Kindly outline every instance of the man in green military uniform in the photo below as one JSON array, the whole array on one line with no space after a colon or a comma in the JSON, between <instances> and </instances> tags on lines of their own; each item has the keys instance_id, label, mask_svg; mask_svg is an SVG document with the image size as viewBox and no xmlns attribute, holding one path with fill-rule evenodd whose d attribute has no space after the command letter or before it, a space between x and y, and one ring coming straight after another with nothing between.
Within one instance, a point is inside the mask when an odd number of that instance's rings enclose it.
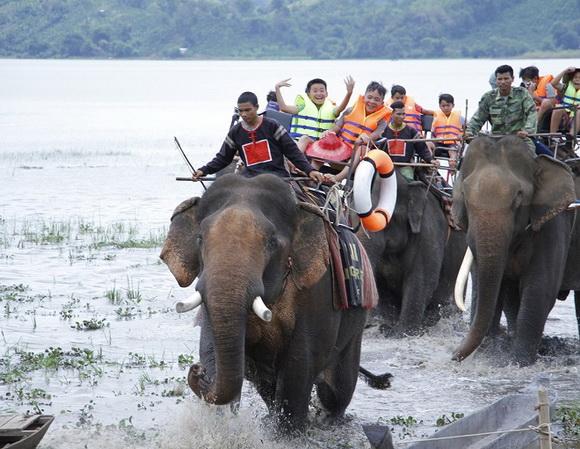
<instances>
[{"instance_id":1,"label":"man in green military uniform","mask_svg":"<svg viewBox=\"0 0 580 449\"><path fill-rule=\"evenodd\" d=\"M534 101L526 88L512 86L514 79L513 68L508 65L502 65L495 70L496 88L485 93L480 100L478 109L467 125L466 136L472 136L478 133L487 120L492 124L492 134L515 134L524 139L532 152L536 154L535 144L527 135L537 132L537 115Z\"/></svg>"}]
</instances>

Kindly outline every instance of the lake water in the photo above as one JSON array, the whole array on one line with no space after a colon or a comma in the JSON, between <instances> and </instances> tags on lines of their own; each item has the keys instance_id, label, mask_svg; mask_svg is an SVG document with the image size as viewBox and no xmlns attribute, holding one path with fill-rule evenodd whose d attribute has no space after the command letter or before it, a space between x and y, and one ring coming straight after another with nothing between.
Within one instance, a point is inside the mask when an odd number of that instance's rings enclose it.
<instances>
[{"instance_id":1,"label":"lake water","mask_svg":"<svg viewBox=\"0 0 580 449\"><path fill-rule=\"evenodd\" d=\"M157 255L173 209L183 199L201 193L199 184L175 182L175 177L189 174L173 144L176 135L195 166L203 165L220 147L238 95L247 89L257 93L261 101L277 81L292 76L293 86L284 92L290 102L311 77L326 78L331 97L339 102L344 94L343 78L350 73L356 80L355 94L362 93L370 80L404 85L421 106L435 109L438 93L453 93L458 108L472 114L482 93L489 89L488 77L499 64L510 63L515 69L536 63L543 73L555 73L577 62L568 60L338 61L64 61L0 60L0 413L43 410L58 417L41 448L81 448L368 447L360 425L411 416L419 422L407 428L394 424L394 439L405 440L434 432L436 419L456 413L468 413L540 379L567 401L580 399L577 354L543 358L530 368L498 367L482 357L472 357L461 364L450 362L450 354L466 331L465 319L445 320L422 336L387 341L372 327L363 342L363 365L374 372L393 372L392 389L378 392L359 382L345 423L333 428L316 419L304 438L280 443L261 423L267 411L253 389L245 385L241 410L237 416L202 405L183 385L188 363L197 358L198 331L191 315L178 316L171 305L188 294L187 289L180 289ZM577 352L577 335L572 298L558 302L547 323L546 335L564 337Z\"/></svg>"}]
</instances>

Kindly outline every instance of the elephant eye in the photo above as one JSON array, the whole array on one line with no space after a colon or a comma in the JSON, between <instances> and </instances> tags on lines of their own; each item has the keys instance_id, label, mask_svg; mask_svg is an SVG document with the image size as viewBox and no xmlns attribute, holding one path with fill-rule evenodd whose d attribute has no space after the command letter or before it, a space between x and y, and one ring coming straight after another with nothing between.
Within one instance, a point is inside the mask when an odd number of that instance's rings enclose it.
<instances>
[{"instance_id":1,"label":"elephant eye","mask_svg":"<svg viewBox=\"0 0 580 449\"><path fill-rule=\"evenodd\" d=\"M200 234L196 234L198 235L195 235L195 241L198 246L202 244L202 236Z\"/></svg>"}]
</instances>

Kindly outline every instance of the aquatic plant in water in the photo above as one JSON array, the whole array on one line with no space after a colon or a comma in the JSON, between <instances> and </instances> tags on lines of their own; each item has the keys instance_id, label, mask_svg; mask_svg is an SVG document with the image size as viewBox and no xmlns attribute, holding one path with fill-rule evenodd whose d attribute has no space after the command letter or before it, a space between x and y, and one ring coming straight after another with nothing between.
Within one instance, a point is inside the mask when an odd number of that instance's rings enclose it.
<instances>
[{"instance_id":1,"label":"aquatic plant in water","mask_svg":"<svg viewBox=\"0 0 580 449\"><path fill-rule=\"evenodd\" d=\"M451 412L450 417L445 414L444 414L436 419L436 424L434 424L438 427L442 427L452 423L464 417L464 414L462 413Z\"/></svg>"},{"instance_id":2,"label":"aquatic plant in water","mask_svg":"<svg viewBox=\"0 0 580 449\"><path fill-rule=\"evenodd\" d=\"M117 289L115 283L114 283L113 287L105 292L105 297L113 304L120 304L122 300L121 290Z\"/></svg>"},{"instance_id":3,"label":"aquatic plant in water","mask_svg":"<svg viewBox=\"0 0 580 449\"><path fill-rule=\"evenodd\" d=\"M41 352L26 351L19 347L11 347L0 359L0 384L10 384L26 379L31 372L43 369L49 371L55 371L59 369L71 369L78 370L80 379L87 378L89 372L94 375L102 376L102 370L96 365L102 361L102 354L96 354L93 350L86 348L72 347L69 351L65 351L60 347L50 347Z\"/></svg>"},{"instance_id":4,"label":"aquatic plant in water","mask_svg":"<svg viewBox=\"0 0 580 449\"><path fill-rule=\"evenodd\" d=\"M575 445L568 447L577 447L580 443L580 401L579 403L559 407L556 412L556 421L562 425L563 433L562 437L566 440L567 443L571 443Z\"/></svg>"},{"instance_id":5,"label":"aquatic plant in water","mask_svg":"<svg viewBox=\"0 0 580 449\"><path fill-rule=\"evenodd\" d=\"M84 331L93 330L97 330L110 325L107 322L106 318L99 319L95 318L90 318L92 319L80 321L75 322L75 325L70 327L79 330L86 330Z\"/></svg>"},{"instance_id":6,"label":"aquatic plant in water","mask_svg":"<svg viewBox=\"0 0 580 449\"><path fill-rule=\"evenodd\" d=\"M167 231L165 226L160 229L148 230L147 234L143 234L136 223L117 222L106 225L97 224L80 217L64 220L39 218L41 219L28 218L13 220L9 223L6 219L0 220L0 245L8 249L15 243L18 248L24 248L28 245L57 245L61 246L65 244L74 245L74 250L69 248L69 259L71 263L76 260L84 260L88 257L80 252L83 247L91 250L109 247L126 249L131 248L146 249L162 247ZM89 254L88 258L92 260L95 256Z\"/></svg>"}]
</instances>

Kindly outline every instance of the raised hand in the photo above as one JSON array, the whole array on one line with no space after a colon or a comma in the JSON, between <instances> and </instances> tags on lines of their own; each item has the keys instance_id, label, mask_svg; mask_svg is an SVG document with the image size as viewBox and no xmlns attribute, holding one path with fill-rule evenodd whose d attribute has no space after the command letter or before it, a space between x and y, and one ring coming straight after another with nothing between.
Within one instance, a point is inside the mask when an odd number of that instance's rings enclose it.
<instances>
[{"instance_id":1,"label":"raised hand","mask_svg":"<svg viewBox=\"0 0 580 449\"><path fill-rule=\"evenodd\" d=\"M353 78L349 75L344 79L345 86L346 84L346 89L349 94L352 94L355 84L355 82Z\"/></svg>"},{"instance_id":2,"label":"raised hand","mask_svg":"<svg viewBox=\"0 0 580 449\"><path fill-rule=\"evenodd\" d=\"M283 80L276 83L275 88L275 89L279 89L282 87L289 87L292 85L288 82L292 79L290 78Z\"/></svg>"}]
</instances>

